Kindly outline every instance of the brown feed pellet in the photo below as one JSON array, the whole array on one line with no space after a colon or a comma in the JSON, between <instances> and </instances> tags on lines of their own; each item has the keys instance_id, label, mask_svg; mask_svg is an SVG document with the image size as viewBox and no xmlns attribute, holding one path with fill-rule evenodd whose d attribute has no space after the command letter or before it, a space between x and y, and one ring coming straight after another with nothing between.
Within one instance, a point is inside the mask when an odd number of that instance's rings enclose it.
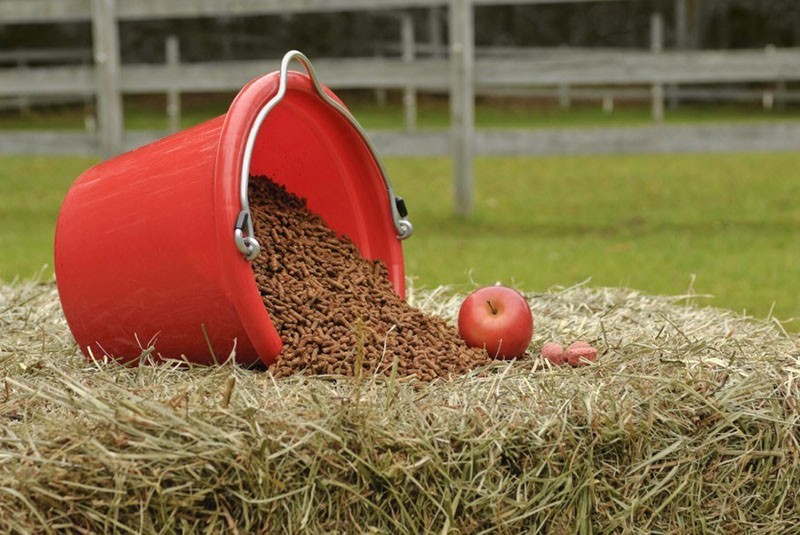
<instances>
[{"instance_id":1,"label":"brown feed pellet","mask_svg":"<svg viewBox=\"0 0 800 535\"><path fill-rule=\"evenodd\" d=\"M364 259L351 241L329 229L320 216L308 210L305 202L265 176L250 178L249 197L257 238L262 247L262 253L252 264L264 304L283 342L283 349L272 369L276 376L287 376L295 373L356 375L359 364L363 374L383 373L388 375L396 358L399 375L413 375L422 380L453 376L490 362L484 351L467 347L455 329L439 318L426 315L409 305L394 293L385 264Z\"/></svg>"}]
</instances>

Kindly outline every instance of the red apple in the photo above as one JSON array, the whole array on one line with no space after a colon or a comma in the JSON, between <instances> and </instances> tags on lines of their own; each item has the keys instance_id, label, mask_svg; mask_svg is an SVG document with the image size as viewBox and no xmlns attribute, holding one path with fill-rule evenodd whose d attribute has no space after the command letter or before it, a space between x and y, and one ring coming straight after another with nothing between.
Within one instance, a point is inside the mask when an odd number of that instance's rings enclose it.
<instances>
[{"instance_id":1,"label":"red apple","mask_svg":"<svg viewBox=\"0 0 800 535\"><path fill-rule=\"evenodd\" d=\"M567 362L574 367L586 365L597 360L597 350L587 343L580 340L569 345L565 353Z\"/></svg>"},{"instance_id":2,"label":"red apple","mask_svg":"<svg viewBox=\"0 0 800 535\"><path fill-rule=\"evenodd\" d=\"M491 357L508 359L521 356L526 350L532 338L533 332L533 317L525 298L516 290L499 285L478 289L467 296L460 308L458 319L459 334L469 347L484 347Z\"/></svg>"}]
</instances>

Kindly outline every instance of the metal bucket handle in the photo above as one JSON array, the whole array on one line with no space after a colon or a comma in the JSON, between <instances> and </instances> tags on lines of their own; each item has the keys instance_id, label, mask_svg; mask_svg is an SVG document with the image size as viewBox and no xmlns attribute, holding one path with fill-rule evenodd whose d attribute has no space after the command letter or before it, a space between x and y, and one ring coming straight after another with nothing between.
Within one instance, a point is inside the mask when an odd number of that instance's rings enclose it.
<instances>
[{"instance_id":1,"label":"metal bucket handle","mask_svg":"<svg viewBox=\"0 0 800 535\"><path fill-rule=\"evenodd\" d=\"M347 119L363 140L371 152L383 178L387 192L393 220L398 239L403 240L411 236L413 227L407 216L407 211L403 199L395 195L387 172L377 155L376 149L361 126L349 111L325 92L308 58L302 53L296 50L291 50L284 55L281 65L279 89L275 96L260 110L249 132L246 142L240 184L240 194L241 210L237 218L234 233L234 239L238 249L249 262L253 260L260 254L260 246L254 235L253 220L249 209L248 190L250 171L250 164L256 138L260 128L267 115L285 96L287 89L287 77L291 61L296 60L303 65L320 98Z\"/></svg>"}]
</instances>

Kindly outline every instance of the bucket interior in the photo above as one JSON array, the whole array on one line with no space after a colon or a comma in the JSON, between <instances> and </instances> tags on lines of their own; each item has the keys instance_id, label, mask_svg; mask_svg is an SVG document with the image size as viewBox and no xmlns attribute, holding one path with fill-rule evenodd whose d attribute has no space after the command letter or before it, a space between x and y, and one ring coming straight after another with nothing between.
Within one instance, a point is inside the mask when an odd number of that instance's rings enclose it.
<instances>
[{"instance_id":1,"label":"bucket interior","mask_svg":"<svg viewBox=\"0 0 800 535\"><path fill-rule=\"evenodd\" d=\"M289 90L282 101L272 110L263 123L256 139L251 162L251 175L258 176L263 175L284 186L292 193L307 200L309 209L322 217L330 228L352 240L365 258L385 260L395 289L399 294L403 293L403 279L402 264L396 260L396 234L391 218L387 195L381 174L374 157L356 131L338 111L325 104L314 91Z\"/></svg>"}]
</instances>

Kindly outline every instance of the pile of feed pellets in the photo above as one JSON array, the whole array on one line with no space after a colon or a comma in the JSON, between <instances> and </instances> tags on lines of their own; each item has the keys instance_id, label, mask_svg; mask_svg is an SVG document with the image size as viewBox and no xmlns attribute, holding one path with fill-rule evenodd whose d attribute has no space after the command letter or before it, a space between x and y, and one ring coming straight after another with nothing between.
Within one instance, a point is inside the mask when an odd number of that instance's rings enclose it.
<instances>
[{"instance_id":1,"label":"pile of feed pellets","mask_svg":"<svg viewBox=\"0 0 800 535\"><path fill-rule=\"evenodd\" d=\"M467 347L454 328L439 318L427 315L412 307L394 292L383 262L364 259L355 245L346 237L340 236L328 227L320 216L307 209L305 201L290 193L267 177L257 176L250 179L249 200L257 237L263 252L252 264L264 304L283 342L282 352L271 368L275 376L282 377L297 373L345 375L368 374L389 374L395 361L398 375L415 377L424 381L455 376L489 363L490 359L484 350Z\"/></svg>"}]
</instances>

